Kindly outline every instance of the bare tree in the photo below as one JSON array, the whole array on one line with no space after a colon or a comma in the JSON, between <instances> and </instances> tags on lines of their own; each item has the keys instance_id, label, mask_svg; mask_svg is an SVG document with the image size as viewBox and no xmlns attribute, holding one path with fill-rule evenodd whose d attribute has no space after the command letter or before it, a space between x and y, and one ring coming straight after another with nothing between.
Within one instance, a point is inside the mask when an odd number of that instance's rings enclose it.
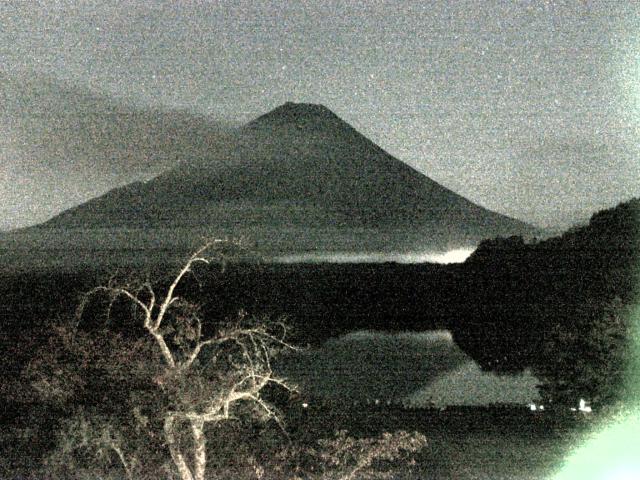
<instances>
[{"instance_id":1,"label":"bare tree","mask_svg":"<svg viewBox=\"0 0 640 480\"><path fill-rule=\"evenodd\" d=\"M271 363L273 355L281 350L294 348L285 341L286 329L283 323L251 320L241 313L237 319L218 326L208 336L204 332L212 327L203 323L198 306L177 294L180 284L197 264L208 264L211 259L204 255L222 241L213 241L204 245L190 257L163 293L157 293L150 281L135 287L110 285L96 287L87 294L78 311L80 316L93 295L102 292L110 297L110 309L116 300L124 298L135 307L134 318L141 320L146 334L152 341L157 357L148 358L148 362L161 361L161 368L155 368L152 382L162 393L167 402L158 402L156 416L162 419L162 430L172 461L182 480L204 480L207 463L207 442L206 425L232 420L241 406L249 409L252 414L279 421L276 409L260 395L269 384L276 384L286 389L292 388L288 382L274 373ZM124 466L128 465L123 452L119 450L118 454Z\"/></svg>"},{"instance_id":2,"label":"bare tree","mask_svg":"<svg viewBox=\"0 0 640 480\"><path fill-rule=\"evenodd\" d=\"M110 328L80 328L81 323L56 327L47 348L35 355L25 373L32 390L64 414L65 419L58 426L58 447L43 467L59 471L61 477L76 474L88 465L87 476L95 476L95 472L119 471L129 478L157 478L167 473L182 480L204 480L208 467L207 444L233 442L237 433L234 423L214 430L225 437L213 443L214 426L236 419L273 420L281 424L280 414L265 396L267 386L274 385L289 390L293 388L287 380L278 376L272 368L272 359L281 351L295 349L285 341L287 332L284 323L252 318L241 312L235 319L217 323L204 319L199 305L184 281L198 265L207 265L214 257L213 248L223 243L210 242L194 253L163 289L148 282L124 285L113 282L95 288L84 296L78 310L78 318L83 319L98 315L106 300L108 318L120 315L142 327L139 334L119 333ZM341 433L336 439L319 441L318 448L306 448L293 444L249 465L256 477L263 478L268 469L279 476L303 474L305 478L317 478L317 472L324 478L381 478L386 474L375 469L378 462L400 460L424 446L425 438L417 433L396 432L371 439L356 439Z\"/></svg>"}]
</instances>

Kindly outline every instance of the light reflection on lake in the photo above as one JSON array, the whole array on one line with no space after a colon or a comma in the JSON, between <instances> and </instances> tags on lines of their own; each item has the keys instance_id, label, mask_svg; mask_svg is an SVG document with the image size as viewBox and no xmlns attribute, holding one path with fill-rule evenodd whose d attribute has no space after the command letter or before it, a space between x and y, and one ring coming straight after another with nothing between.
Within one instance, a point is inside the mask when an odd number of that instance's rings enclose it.
<instances>
[{"instance_id":1,"label":"light reflection on lake","mask_svg":"<svg viewBox=\"0 0 640 480\"><path fill-rule=\"evenodd\" d=\"M277 256L271 259L273 262L280 263L370 263L393 262L405 264L416 263L438 263L443 264L458 263L462 263L473 253L474 249L466 248L459 248L446 251L424 252L391 253L383 252L318 252Z\"/></svg>"},{"instance_id":2,"label":"light reflection on lake","mask_svg":"<svg viewBox=\"0 0 640 480\"><path fill-rule=\"evenodd\" d=\"M21 269L33 265L35 255L40 266L62 270L74 270L81 266L144 266L151 264L181 261L209 238L241 239L243 247L238 254L240 259L273 261L285 263L346 263L375 263L386 262L409 263L461 263L474 251L479 239L461 238L454 242L450 239L420 231L334 228L261 228L225 229L204 226L200 228L142 228L51 229L47 228L18 230L0 235L0 262L8 269L14 268Z\"/></svg>"}]
</instances>

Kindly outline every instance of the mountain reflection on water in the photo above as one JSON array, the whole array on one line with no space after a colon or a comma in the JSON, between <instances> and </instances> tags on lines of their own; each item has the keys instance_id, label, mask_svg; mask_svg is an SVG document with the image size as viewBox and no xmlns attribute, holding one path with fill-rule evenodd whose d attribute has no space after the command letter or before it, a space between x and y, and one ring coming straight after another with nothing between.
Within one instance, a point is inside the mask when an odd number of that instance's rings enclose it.
<instances>
[{"instance_id":1,"label":"mountain reflection on water","mask_svg":"<svg viewBox=\"0 0 640 480\"><path fill-rule=\"evenodd\" d=\"M422 407L430 404L443 405L484 405L496 403L528 404L539 399L536 386L539 382L529 371L516 375L499 375L481 371L480 367L456 346L449 331L437 330L419 333L400 333L394 334L366 331L355 332L330 340L320 347L301 352L287 359L279 368L281 372L295 382L299 382L303 394L353 402L378 401L382 403L400 403L407 406Z\"/></svg>"}]
</instances>

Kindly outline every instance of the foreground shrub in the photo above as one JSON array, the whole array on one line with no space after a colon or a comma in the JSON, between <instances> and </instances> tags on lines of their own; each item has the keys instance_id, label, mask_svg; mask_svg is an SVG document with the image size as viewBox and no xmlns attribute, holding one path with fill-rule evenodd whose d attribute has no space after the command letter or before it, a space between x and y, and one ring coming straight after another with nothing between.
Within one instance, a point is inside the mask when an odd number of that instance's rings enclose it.
<instances>
[{"instance_id":1,"label":"foreground shrub","mask_svg":"<svg viewBox=\"0 0 640 480\"><path fill-rule=\"evenodd\" d=\"M271 359L283 350L294 348L285 343L286 329L281 323L246 318L243 314L234 319L214 326L200 319L199 306L178 295L181 282L196 264L210 262L202 254L213 245L209 243L191 256L161 296L148 281L138 285L111 285L97 287L88 294L79 311L80 318L95 296L106 296L108 312L120 299L131 305L130 316L132 327L142 325L141 338L131 338L104 328L86 332L70 325L58 329L52 337L50 346L34 358L25 373L40 400L67 412L65 420L58 426L58 447L47 466L59 473L78 471L83 464L101 467L106 471L120 470L120 476L138 479L144 469L154 475L167 468L168 463L181 480L202 480L206 477L207 457L207 435L212 433L211 426L247 417L258 421L279 420L278 410L261 394L269 384L289 389L288 383L273 373Z\"/></svg>"}]
</instances>

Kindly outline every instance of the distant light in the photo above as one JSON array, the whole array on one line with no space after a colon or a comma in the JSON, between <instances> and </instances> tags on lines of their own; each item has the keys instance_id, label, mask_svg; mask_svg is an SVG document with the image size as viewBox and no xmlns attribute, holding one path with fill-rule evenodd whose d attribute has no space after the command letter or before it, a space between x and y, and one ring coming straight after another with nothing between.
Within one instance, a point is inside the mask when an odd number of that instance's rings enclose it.
<instances>
[{"instance_id":1,"label":"distant light","mask_svg":"<svg viewBox=\"0 0 640 480\"><path fill-rule=\"evenodd\" d=\"M592 410L591 406L587 405L587 403L584 399L580 399L579 404L578 410L585 413L590 413L593 411Z\"/></svg>"}]
</instances>

